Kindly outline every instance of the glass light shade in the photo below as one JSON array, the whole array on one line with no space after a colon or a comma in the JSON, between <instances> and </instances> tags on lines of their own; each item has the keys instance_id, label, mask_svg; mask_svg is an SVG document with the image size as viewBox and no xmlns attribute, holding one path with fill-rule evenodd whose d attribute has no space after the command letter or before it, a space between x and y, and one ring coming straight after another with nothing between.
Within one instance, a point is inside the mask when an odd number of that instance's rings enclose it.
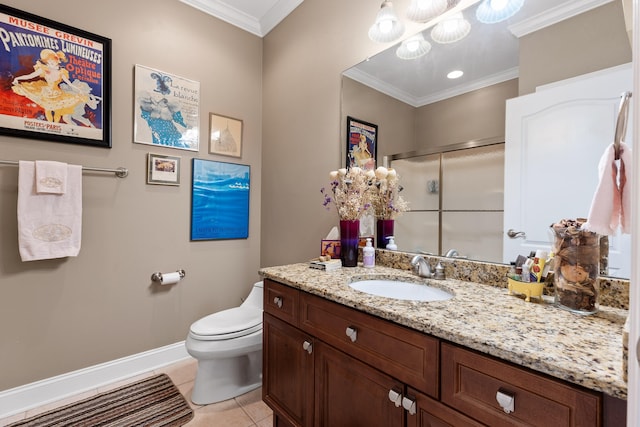
<instances>
[{"instance_id":1,"label":"glass light shade","mask_svg":"<svg viewBox=\"0 0 640 427\"><path fill-rule=\"evenodd\" d=\"M448 0L412 0L406 14L407 18L412 21L424 23L441 14L447 10Z\"/></svg>"},{"instance_id":2,"label":"glass light shade","mask_svg":"<svg viewBox=\"0 0 640 427\"><path fill-rule=\"evenodd\" d=\"M445 20L440 22L432 29L431 34L432 39L437 42L443 44L456 42L464 38L469 34L471 27L470 23L464 17L462 13L458 13Z\"/></svg>"},{"instance_id":3,"label":"glass light shade","mask_svg":"<svg viewBox=\"0 0 640 427\"><path fill-rule=\"evenodd\" d=\"M418 58L428 53L431 49L431 44L425 40L421 33L420 33L415 36L411 37L403 42L396 50L396 54L400 59L410 60Z\"/></svg>"},{"instance_id":4,"label":"glass light shade","mask_svg":"<svg viewBox=\"0 0 640 427\"><path fill-rule=\"evenodd\" d=\"M381 6L381 10L379 11L374 24L370 28L368 34L370 39L377 42L384 43L391 42L401 37L404 32L404 24L400 22L393 9L391 1L384 1Z\"/></svg>"},{"instance_id":5,"label":"glass light shade","mask_svg":"<svg viewBox=\"0 0 640 427\"><path fill-rule=\"evenodd\" d=\"M524 3L524 0L484 0L478 7L476 11L476 17L479 22L490 24L503 21L513 16L520 10Z\"/></svg>"}]
</instances>

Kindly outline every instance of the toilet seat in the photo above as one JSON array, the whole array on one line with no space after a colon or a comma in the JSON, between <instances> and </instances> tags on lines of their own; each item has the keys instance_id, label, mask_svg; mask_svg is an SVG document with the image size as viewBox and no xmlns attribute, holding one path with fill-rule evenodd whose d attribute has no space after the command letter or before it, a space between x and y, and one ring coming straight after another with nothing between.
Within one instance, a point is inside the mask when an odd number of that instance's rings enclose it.
<instances>
[{"instance_id":1,"label":"toilet seat","mask_svg":"<svg viewBox=\"0 0 640 427\"><path fill-rule=\"evenodd\" d=\"M255 332L262 330L263 316L262 310L254 307L243 307L241 306L217 312L207 316L193 323L190 328L190 335L195 339L208 341L225 340L248 335Z\"/></svg>"}]
</instances>

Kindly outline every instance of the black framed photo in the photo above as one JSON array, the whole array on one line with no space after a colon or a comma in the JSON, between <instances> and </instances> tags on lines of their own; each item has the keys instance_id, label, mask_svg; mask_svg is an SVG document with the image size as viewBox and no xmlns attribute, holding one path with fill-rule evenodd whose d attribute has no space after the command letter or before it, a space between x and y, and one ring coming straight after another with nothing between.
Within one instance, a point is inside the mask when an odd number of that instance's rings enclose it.
<instances>
[{"instance_id":1,"label":"black framed photo","mask_svg":"<svg viewBox=\"0 0 640 427\"><path fill-rule=\"evenodd\" d=\"M346 168L357 166L366 169L375 169L376 152L378 141L378 126L374 124L348 116L347 121L346 162Z\"/></svg>"},{"instance_id":2,"label":"black framed photo","mask_svg":"<svg viewBox=\"0 0 640 427\"><path fill-rule=\"evenodd\" d=\"M0 123L0 134L26 138L111 148L111 40L101 36L0 4Z\"/></svg>"}]
</instances>

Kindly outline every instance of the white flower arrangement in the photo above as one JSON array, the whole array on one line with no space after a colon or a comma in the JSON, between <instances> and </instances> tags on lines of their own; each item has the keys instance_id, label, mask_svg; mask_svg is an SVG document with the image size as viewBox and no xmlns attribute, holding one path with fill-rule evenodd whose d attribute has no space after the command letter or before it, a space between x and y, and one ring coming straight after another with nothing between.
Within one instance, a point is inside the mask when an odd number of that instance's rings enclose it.
<instances>
[{"instance_id":1,"label":"white flower arrangement","mask_svg":"<svg viewBox=\"0 0 640 427\"><path fill-rule=\"evenodd\" d=\"M373 170L365 171L358 167L353 167L349 169L344 168L330 172L330 189L328 192L324 187L320 190L324 197L323 205L329 211L331 203L335 205L340 220L356 220L360 219L361 215L371 207L371 190L375 181L375 174Z\"/></svg>"},{"instance_id":2,"label":"white flower arrangement","mask_svg":"<svg viewBox=\"0 0 640 427\"><path fill-rule=\"evenodd\" d=\"M393 168L387 168L380 166L375 171L375 181L371 197L371 201L373 206L376 219L395 219L404 212L408 210L408 204L399 194L403 189L400 183L400 177Z\"/></svg>"}]
</instances>

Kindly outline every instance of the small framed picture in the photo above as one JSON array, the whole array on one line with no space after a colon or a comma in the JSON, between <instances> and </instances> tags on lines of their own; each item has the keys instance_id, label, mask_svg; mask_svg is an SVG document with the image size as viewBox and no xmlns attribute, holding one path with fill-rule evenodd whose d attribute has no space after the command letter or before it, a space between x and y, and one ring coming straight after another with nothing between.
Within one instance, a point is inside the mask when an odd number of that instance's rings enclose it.
<instances>
[{"instance_id":1,"label":"small framed picture","mask_svg":"<svg viewBox=\"0 0 640 427\"><path fill-rule=\"evenodd\" d=\"M346 162L346 167L349 168L356 166L366 170L375 168L375 164L378 141L378 126L374 124L370 123L348 116L347 121Z\"/></svg>"},{"instance_id":2,"label":"small framed picture","mask_svg":"<svg viewBox=\"0 0 640 427\"><path fill-rule=\"evenodd\" d=\"M209 152L211 154L223 155L240 158L242 153L242 143L243 121L241 120L217 114L210 113L209 127L210 131Z\"/></svg>"},{"instance_id":3,"label":"small framed picture","mask_svg":"<svg viewBox=\"0 0 640 427\"><path fill-rule=\"evenodd\" d=\"M180 157L148 153L147 158L147 184L169 185L178 186L180 185Z\"/></svg>"}]
</instances>

